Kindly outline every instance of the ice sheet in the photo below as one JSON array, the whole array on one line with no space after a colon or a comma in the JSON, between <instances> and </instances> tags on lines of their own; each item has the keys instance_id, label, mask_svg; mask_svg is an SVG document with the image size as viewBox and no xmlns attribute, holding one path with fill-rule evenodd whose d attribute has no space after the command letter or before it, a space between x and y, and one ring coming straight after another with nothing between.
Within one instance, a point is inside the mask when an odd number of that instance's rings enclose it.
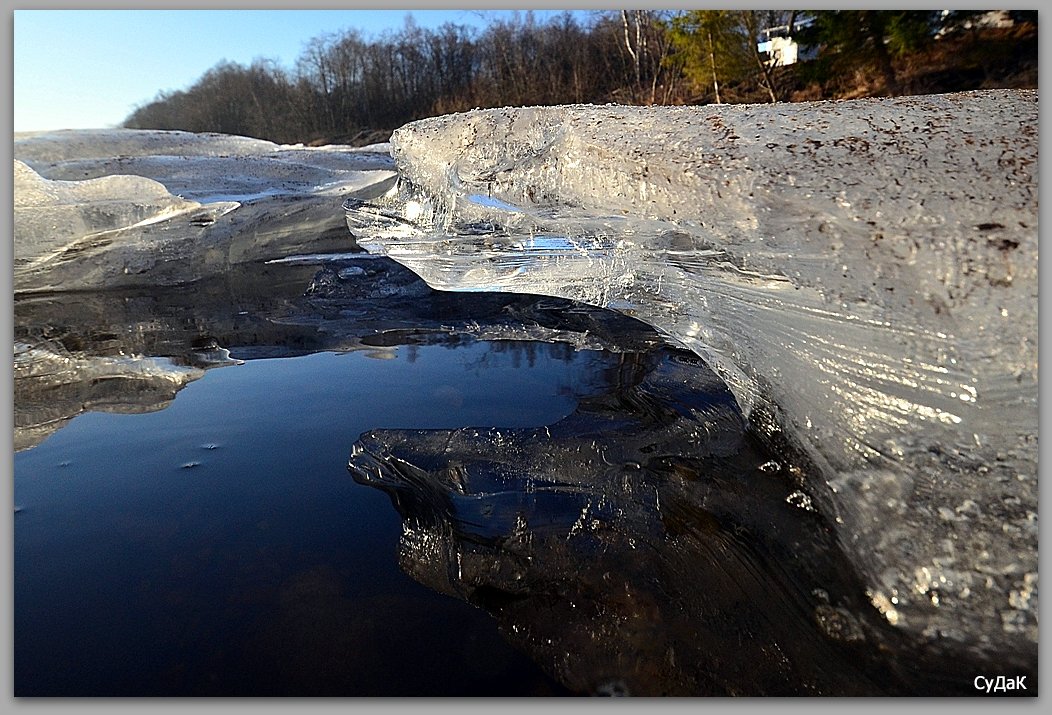
<instances>
[{"instance_id":1,"label":"ice sheet","mask_svg":"<svg viewBox=\"0 0 1052 715\"><path fill-rule=\"evenodd\" d=\"M647 108L579 106L483 110L425 120L402 127L391 139L400 179L383 195L367 194L346 201L349 227L363 247L399 260L438 289L527 292L561 296L625 312L657 327L673 342L696 352L723 378L756 431L790 451L813 503L837 524L840 540L863 574L871 603L888 622L932 642L948 639L988 650L1037 647L1037 92L988 91L953 95L757 106Z\"/></svg>"},{"instance_id":2,"label":"ice sheet","mask_svg":"<svg viewBox=\"0 0 1052 715\"><path fill-rule=\"evenodd\" d=\"M18 136L14 142L15 292L66 290L183 283L221 272L236 263L277 258L307 250L357 250L343 228L338 206L342 196L393 176L391 156L382 152L342 147L282 146L259 140L215 134L135 130L76 130Z\"/></svg>"}]
</instances>

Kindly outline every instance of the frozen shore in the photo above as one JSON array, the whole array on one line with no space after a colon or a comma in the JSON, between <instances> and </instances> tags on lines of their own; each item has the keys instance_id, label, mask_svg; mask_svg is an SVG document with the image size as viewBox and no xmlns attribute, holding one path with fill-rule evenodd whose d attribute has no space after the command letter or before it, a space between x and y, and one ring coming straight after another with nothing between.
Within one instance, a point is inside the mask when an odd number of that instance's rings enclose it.
<instances>
[{"instance_id":1,"label":"frozen shore","mask_svg":"<svg viewBox=\"0 0 1052 715\"><path fill-rule=\"evenodd\" d=\"M837 526L839 542L866 582L868 599L887 621L933 647L966 648L1015 666L1037 664L1037 140L1038 92L1014 90L842 102L712 107L578 106L481 110L411 123L391 137L399 179L384 195L373 190L347 202L348 224L361 246L403 262L440 290L539 292L615 309L654 325L673 342L696 352L722 377L756 430L788 453L783 468Z\"/></svg>"},{"instance_id":2,"label":"frozen shore","mask_svg":"<svg viewBox=\"0 0 1052 715\"><path fill-rule=\"evenodd\" d=\"M220 273L242 262L278 258L296 253L352 248L338 210L342 195L391 176L391 161L386 145L366 148L285 146L247 137L168 131L114 130L76 130L16 135L14 143L14 288L16 293L180 284Z\"/></svg>"}]
</instances>

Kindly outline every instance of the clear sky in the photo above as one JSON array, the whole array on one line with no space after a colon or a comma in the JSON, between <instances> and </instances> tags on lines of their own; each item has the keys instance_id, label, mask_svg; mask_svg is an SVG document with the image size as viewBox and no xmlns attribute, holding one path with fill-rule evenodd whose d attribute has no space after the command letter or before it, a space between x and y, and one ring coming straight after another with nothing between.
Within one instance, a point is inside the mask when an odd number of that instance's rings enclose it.
<instances>
[{"instance_id":1,"label":"clear sky","mask_svg":"<svg viewBox=\"0 0 1052 715\"><path fill-rule=\"evenodd\" d=\"M15 10L13 28L13 131L46 130L68 128L101 128L119 125L138 106L153 100L159 92L186 89L221 60L249 64L257 58L271 59L290 71L308 40L355 27L369 37L379 36L385 29L400 29L409 13L421 27L436 27L446 22L483 27L495 16L511 16L512 10L265 10ZM535 10L539 21L557 11Z\"/></svg>"}]
</instances>

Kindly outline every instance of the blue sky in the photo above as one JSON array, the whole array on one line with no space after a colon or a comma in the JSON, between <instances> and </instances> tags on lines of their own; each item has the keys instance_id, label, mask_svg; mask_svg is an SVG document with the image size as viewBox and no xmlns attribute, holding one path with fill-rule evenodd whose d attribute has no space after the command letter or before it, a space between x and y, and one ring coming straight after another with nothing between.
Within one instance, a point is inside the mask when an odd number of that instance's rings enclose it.
<instances>
[{"instance_id":1,"label":"blue sky","mask_svg":"<svg viewBox=\"0 0 1052 715\"><path fill-rule=\"evenodd\" d=\"M383 30L401 28L408 13L420 27L436 27L446 22L484 27L494 16L511 16L512 10L299 10L14 10L13 59L13 131L45 130L67 128L98 128L119 125L137 106L153 100L160 91L186 89L218 62L225 60L247 64L258 58L271 59L291 70L306 43L317 36L356 27L368 36L378 36ZM533 11L539 20L559 11Z\"/></svg>"}]
</instances>

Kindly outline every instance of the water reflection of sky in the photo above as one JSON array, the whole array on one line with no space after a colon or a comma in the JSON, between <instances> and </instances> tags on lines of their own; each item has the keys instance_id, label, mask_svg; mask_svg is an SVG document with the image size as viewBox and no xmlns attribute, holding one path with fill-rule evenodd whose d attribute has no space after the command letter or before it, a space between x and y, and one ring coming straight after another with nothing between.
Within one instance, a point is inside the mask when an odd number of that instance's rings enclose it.
<instances>
[{"instance_id":1,"label":"water reflection of sky","mask_svg":"<svg viewBox=\"0 0 1052 715\"><path fill-rule=\"evenodd\" d=\"M397 346L390 360L374 360L361 353L321 353L297 358L258 360L212 370L182 390L168 408L145 414L86 413L34 448L15 455L15 639L16 683L19 694L208 694L240 689L242 694L379 693L540 692L552 686L531 663L498 638L492 621L469 606L430 592L400 572L396 559L399 521L383 494L356 485L345 470L350 447L361 433L376 428L416 429L487 425L522 427L549 424L573 412L577 394L588 393L612 355L541 343L464 343L457 346ZM290 638L280 649L260 645L282 639L285 627ZM331 624L313 637L305 622ZM282 660L299 663L294 678ZM478 658L464 658L464 648L478 649ZM346 661L330 673L333 658Z\"/></svg>"}]
</instances>

